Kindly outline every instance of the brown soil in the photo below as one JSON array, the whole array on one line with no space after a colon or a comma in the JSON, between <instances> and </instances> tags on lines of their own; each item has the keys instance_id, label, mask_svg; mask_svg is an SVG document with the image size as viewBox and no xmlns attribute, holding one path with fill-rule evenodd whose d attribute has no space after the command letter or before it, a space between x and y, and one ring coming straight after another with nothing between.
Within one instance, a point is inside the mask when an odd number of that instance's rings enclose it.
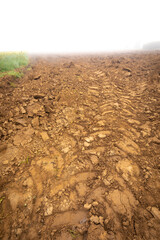
<instances>
[{"instance_id":1,"label":"brown soil","mask_svg":"<svg viewBox=\"0 0 160 240\"><path fill-rule=\"evenodd\" d=\"M69 240L73 239L82 240L108 240L112 239L123 240L159 239L160 233L160 134L160 107L159 103L160 91L160 52L152 52L140 54L125 54L102 56L43 57L31 58L30 69L24 69L24 78L17 80L5 77L0 79L0 99L1 103L0 116L0 136L1 140L0 155L0 239L18 239L23 240L42 239Z\"/></svg>"}]
</instances>

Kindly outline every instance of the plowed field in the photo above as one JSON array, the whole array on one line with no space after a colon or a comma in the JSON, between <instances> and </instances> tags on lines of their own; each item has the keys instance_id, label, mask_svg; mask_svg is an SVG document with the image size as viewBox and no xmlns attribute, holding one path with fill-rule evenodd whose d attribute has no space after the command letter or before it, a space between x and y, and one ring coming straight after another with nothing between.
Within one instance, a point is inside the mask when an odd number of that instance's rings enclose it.
<instances>
[{"instance_id":1,"label":"plowed field","mask_svg":"<svg viewBox=\"0 0 160 240\"><path fill-rule=\"evenodd\" d=\"M158 240L160 236L160 102L160 52L146 53L138 53L128 54L106 55L43 57L31 57L29 68L24 68L24 76L18 80L6 76L0 79L0 183L0 239L6 240L10 239L29 240L35 239L56 240L126 240Z\"/></svg>"}]
</instances>

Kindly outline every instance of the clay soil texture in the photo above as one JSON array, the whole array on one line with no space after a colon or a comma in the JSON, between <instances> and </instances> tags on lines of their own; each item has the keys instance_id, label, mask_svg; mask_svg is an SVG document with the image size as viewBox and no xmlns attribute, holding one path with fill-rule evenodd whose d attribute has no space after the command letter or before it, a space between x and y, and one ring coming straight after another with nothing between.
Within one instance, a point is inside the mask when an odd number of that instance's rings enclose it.
<instances>
[{"instance_id":1,"label":"clay soil texture","mask_svg":"<svg viewBox=\"0 0 160 240\"><path fill-rule=\"evenodd\" d=\"M24 69L24 76L18 80L6 76L0 79L0 193L0 240L35 240L39 239L50 240L142 240L158 240L160 236L160 103L160 52L144 52L111 55L65 56L36 56L31 57L29 66Z\"/></svg>"}]
</instances>

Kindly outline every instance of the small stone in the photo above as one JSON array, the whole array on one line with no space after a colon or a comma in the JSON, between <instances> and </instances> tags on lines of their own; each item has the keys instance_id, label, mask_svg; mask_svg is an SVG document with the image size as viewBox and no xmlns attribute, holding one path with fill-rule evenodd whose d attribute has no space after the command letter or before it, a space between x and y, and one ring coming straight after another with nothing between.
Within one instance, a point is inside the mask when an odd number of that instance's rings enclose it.
<instances>
[{"instance_id":1,"label":"small stone","mask_svg":"<svg viewBox=\"0 0 160 240\"><path fill-rule=\"evenodd\" d=\"M99 222L103 227L104 223L104 218L101 216L99 216Z\"/></svg>"},{"instance_id":2,"label":"small stone","mask_svg":"<svg viewBox=\"0 0 160 240\"><path fill-rule=\"evenodd\" d=\"M29 117L33 117L33 115L42 116L44 116L45 112L44 110L44 106L38 102L35 102L31 101L27 107L27 112ZM36 101L35 98L34 101Z\"/></svg>"},{"instance_id":3,"label":"small stone","mask_svg":"<svg viewBox=\"0 0 160 240\"><path fill-rule=\"evenodd\" d=\"M107 180L110 182L113 182L113 176L108 176Z\"/></svg>"},{"instance_id":4,"label":"small stone","mask_svg":"<svg viewBox=\"0 0 160 240\"><path fill-rule=\"evenodd\" d=\"M149 178L149 174L147 172L144 177L146 178L144 179L148 179Z\"/></svg>"},{"instance_id":5,"label":"small stone","mask_svg":"<svg viewBox=\"0 0 160 240\"><path fill-rule=\"evenodd\" d=\"M130 76L131 76L133 75L129 72L126 72L125 75L129 77Z\"/></svg>"},{"instance_id":6,"label":"small stone","mask_svg":"<svg viewBox=\"0 0 160 240\"><path fill-rule=\"evenodd\" d=\"M33 185L33 181L31 177L27 178L23 183L23 186L26 187L32 187Z\"/></svg>"},{"instance_id":7,"label":"small stone","mask_svg":"<svg viewBox=\"0 0 160 240\"><path fill-rule=\"evenodd\" d=\"M132 119L128 119L128 122L132 124L135 124L140 125L140 122L137 120Z\"/></svg>"},{"instance_id":8,"label":"small stone","mask_svg":"<svg viewBox=\"0 0 160 240\"><path fill-rule=\"evenodd\" d=\"M99 161L97 156L96 155L92 155L91 154L90 159L93 165L94 163L94 165L98 164Z\"/></svg>"},{"instance_id":9,"label":"small stone","mask_svg":"<svg viewBox=\"0 0 160 240\"><path fill-rule=\"evenodd\" d=\"M90 143L86 142L84 142L84 146L86 147L89 147L90 145Z\"/></svg>"},{"instance_id":10,"label":"small stone","mask_svg":"<svg viewBox=\"0 0 160 240\"><path fill-rule=\"evenodd\" d=\"M52 229L51 236L54 236L57 230L58 229L54 229L53 231Z\"/></svg>"},{"instance_id":11,"label":"small stone","mask_svg":"<svg viewBox=\"0 0 160 240\"><path fill-rule=\"evenodd\" d=\"M48 100L52 100L56 97L53 96L48 96Z\"/></svg>"},{"instance_id":12,"label":"small stone","mask_svg":"<svg viewBox=\"0 0 160 240\"><path fill-rule=\"evenodd\" d=\"M106 123L105 120L101 120L96 123L100 126L105 126Z\"/></svg>"},{"instance_id":13,"label":"small stone","mask_svg":"<svg viewBox=\"0 0 160 240\"><path fill-rule=\"evenodd\" d=\"M67 153L69 152L70 148L71 147L64 147L66 148L62 149L62 152Z\"/></svg>"},{"instance_id":14,"label":"small stone","mask_svg":"<svg viewBox=\"0 0 160 240\"><path fill-rule=\"evenodd\" d=\"M92 215L90 218L90 221L96 224L97 224L101 223L99 221L99 217L97 216Z\"/></svg>"},{"instance_id":15,"label":"small stone","mask_svg":"<svg viewBox=\"0 0 160 240\"><path fill-rule=\"evenodd\" d=\"M152 143L160 144L160 140L156 137L152 137L154 138L150 138L149 142L154 142Z\"/></svg>"},{"instance_id":16,"label":"small stone","mask_svg":"<svg viewBox=\"0 0 160 240\"><path fill-rule=\"evenodd\" d=\"M19 113L19 108L17 107L15 107L15 112Z\"/></svg>"},{"instance_id":17,"label":"small stone","mask_svg":"<svg viewBox=\"0 0 160 240\"><path fill-rule=\"evenodd\" d=\"M44 214L46 216L47 216L51 215L53 210L53 206L49 206L46 210Z\"/></svg>"},{"instance_id":18,"label":"small stone","mask_svg":"<svg viewBox=\"0 0 160 240\"><path fill-rule=\"evenodd\" d=\"M46 133L48 132L42 132L40 133L43 140L43 141L47 141L49 138L48 134Z\"/></svg>"},{"instance_id":19,"label":"small stone","mask_svg":"<svg viewBox=\"0 0 160 240\"><path fill-rule=\"evenodd\" d=\"M26 111L23 106L20 106L20 110L23 115L24 113L25 115Z\"/></svg>"},{"instance_id":20,"label":"small stone","mask_svg":"<svg viewBox=\"0 0 160 240\"><path fill-rule=\"evenodd\" d=\"M96 201L95 200L92 204L92 206L96 207L97 205L98 207L98 202Z\"/></svg>"},{"instance_id":21,"label":"small stone","mask_svg":"<svg viewBox=\"0 0 160 240\"><path fill-rule=\"evenodd\" d=\"M1 152L7 149L7 144L1 144L0 147L0 152Z\"/></svg>"},{"instance_id":22,"label":"small stone","mask_svg":"<svg viewBox=\"0 0 160 240\"><path fill-rule=\"evenodd\" d=\"M41 75L38 75L34 77L34 80L37 80L41 78Z\"/></svg>"},{"instance_id":23,"label":"small stone","mask_svg":"<svg viewBox=\"0 0 160 240\"><path fill-rule=\"evenodd\" d=\"M58 196L61 196L62 195L62 191L59 191L58 194Z\"/></svg>"},{"instance_id":24,"label":"small stone","mask_svg":"<svg viewBox=\"0 0 160 240\"><path fill-rule=\"evenodd\" d=\"M109 186L111 184L108 180L104 179L103 181L106 186Z\"/></svg>"},{"instance_id":25,"label":"small stone","mask_svg":"<svg viewBox=\"0 0 160 240\"><path fill-rule=\"evenodd\" d=\"M33 127L35 127L39 126L39 117L35 117L34 119L33 117L32 123Z\"/></svg>"},{"instance_id":26,"label":"small stone","mask_svg":"<svg viewBox=\"0 0 160 240\"><path fill-rule=\"evenodd\" d=\"M10 161L7 160L3 161L3 165L7 165L9 162Z\"/></svg>"},{"instance_id":27,"label":"small stone","mask_svg":"<svg viewBox=\"0 0 160 240\"><path fill-rule=\"evenodd\" d=\"M119 108L119 104L118 103L114 103L113 106L116 106L114 107Z\"/></svg>"},{"instance_id":28,"label":"small stone","mask_svg":"<svg viewBox=\"0 0 160 240\"><path fill-rule=\"evenodd\" d=\"M87 203L84 205L85 210L86 209L89 210L90 209L92 205Z\"/></svg>"},{"instance_id":29,"label":"small stone","mask_svg":"<svg viewBox=\"0 0 160 240\"><path fill-rule=\"evenodd\" d=\"M128 220L123 222L123 226L129 226L129 221Z\"/></svg>"},{"instance_id":30,"label":"small stone","mask_svg":"<svg viewBox=\"0 0 160 240\"><path fill-rule=\"evenodd\" d=\"M9 120L9 122L13 122L15 120L11 117Z\"/></svg>"},{"instance_id":31,"label":"small stone","mask_svg":"<svg viewBox=\"0 0 160 240\"><path fill-rule=\"evenodd\" d=\"M87 232L87 230L86 226L85 226L81 224L80 223L77 227L77 231L82 235Z\"/></svg>"},{"instance_id":32,"label":"small stone","mask_svg":"<svg viewBox=\"0 0 160 240\"><path fill-rule=\"evenodd\" d=\"M107 170L106 169L102 172L102 176L105 177L107 174Z\"/></svg>"},{"instance_id":33,"label":"small stone","mask_svg":"<svg viewBox=\"0 0 160 240\"><path fill-rule=\"evenodd\" d=\"M37 99L41 99L45 97L45 95L43 94L38 94L34 95L34 98Z\"/></svg>"},{"instance_id":34,"label":"small stone","mask_svg":"<svg viewBox=\"0 0 160 240\"><path fill-rule=\"evenodd\" d=\"M18 119L14 122L19 125L26 126L26 122L25 119Z\"/></svg>"},{"instance_id":35,"label":"small stone","mask_svg":"<svg viewBox=\"0 0 160 240\"><path fill-rule=\"evenodd\" d=\"M22 229L21 228L17 228L16 231L16 235L20 235L22 233Z\"/></svg>"},{"instance_id":36,"label":"small stone","mask_svg":"<svg viewBox=\"0 0 160 240\"><path fill-rule=\"evenodd\" d=\"M153 223L152 222L148 222L147 226L148 224L148 227L152 227L151 228L153 227Z\"/></svg>"},{"instance_id":37,"label":"small stone","mask_svg":"<svg viewBox=\"0 0 160 240\"><path fill-rule=\"evenodd\" d=\"M156 219L157 217L160 221L160 212L158 208L154 207L152 207L151 210L151 212Z\"/></svg>"},{"instance_id":38,"label":"small stone","mask_svg":"<svg viewBox=\"0 0 160 240\"><path fill-rule=\"evenodd\" d=\"M104 222L105 226L106 225L109 223L109 219L105 219Z\"/></svg>"},{"instance_id":39,"label":"small stone","mask_svg":"<svg viewBox=\"0 0 160 240\"><path fill-rule=\"evenodd\" d=\"M125 68L124 66L123 71L130 72L131 72L131 69L129 68Z\"/></svg>"},{"instance_id":40,"label":"small stone","mask_svg":"<svg viewBox=\"0 0 160 240\"><path fill-rule=\"evenodd\" d=\"M91 135L90 137L86 137L85 140L85 141L89 143L93 141L94 139Z\"/></svg>"},{"instance_id":41,"label":"small stone","mask_svg":"<svg viewBox=\"0 0 160 240\"><path fill-rule=\"evenodd\" d=\"M14 131L10 129L8 132L8 134L10 134Z\"/></svg>"},{"instance_id":42,"label":"small stone","mask_svg":"<svg viewBox=\"0 0 160 240\"><path fill-rule=\"evenodd\" d=\"M101 138L105 138L106 136L106 134L101 133L97 135L99 136L97 137Z\"/></svg>"}]
</instances>

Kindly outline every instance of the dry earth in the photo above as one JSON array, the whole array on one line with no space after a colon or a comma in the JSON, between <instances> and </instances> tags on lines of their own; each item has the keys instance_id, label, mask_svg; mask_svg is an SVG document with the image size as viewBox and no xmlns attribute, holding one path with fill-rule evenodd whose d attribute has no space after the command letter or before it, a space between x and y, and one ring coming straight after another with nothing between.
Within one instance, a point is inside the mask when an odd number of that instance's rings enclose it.
<instances>
[{"instance_id":1,"label":"dry earth","mask_svg":"<svg viewBox=\"0 0 160 240\"><path fill-rule=\"evenodd\" d=\"M160 233L160 139L160 107L159 103L160 91L160 52L148 53L141 54L137 53L132 54L106 55L96 56L35 57L31 58L30 68L24 69L24 78L17 80L5 77L0 79L0 141L0 239L6 240L11 239L29 240L38 239L70 240L74 239L81 240L139 240L143 239L151 240L159 239ZM14 81L14 85L9 83Z\"/></svg>"}]
</instances>

